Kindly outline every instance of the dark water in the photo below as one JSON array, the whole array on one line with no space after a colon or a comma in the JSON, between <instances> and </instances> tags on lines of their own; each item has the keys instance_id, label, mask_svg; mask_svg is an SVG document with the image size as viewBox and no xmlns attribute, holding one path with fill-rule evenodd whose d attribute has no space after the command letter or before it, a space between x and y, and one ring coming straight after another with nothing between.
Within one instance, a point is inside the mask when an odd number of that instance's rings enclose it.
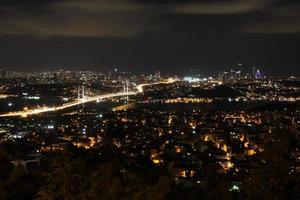
<instances>
[{"instance_id":1,"label":"dark water","mask_svg":"<svg viewBox=\"0 0 300 200\"><path fill-rule=\"evenodd\" d=\"M9 97L11 98L1 99L0 100L0 112L2 113L6 112L23 110L25 106L26 107L31 108L35 108L39 106L51 106L60 105L64 103L63 101L57 98L49 97L44 97L38 100L26 99L27 98L17 97Z\"/></svg>"},{"instance_id":2,"label":"dark water","mask_svg":"<svg viewBox=\"0 0 300 200\"><path fill-rule=\"evenodd\" d=\"M201 110L205 111L220 110L265 110L290 109L299 109L299 103L284 103L280 102L276 103L264 102L236 102L218 101L220 102L208 103L191 103L187 104L183 103L172 104L152 103L151 104L137 103L136 102L134 106L130 106L130 109L146 109L155 110L178 111L184 111ZM0 113L23 110L25 106L26 107L31 108L35 108L39 106L54 106L61 105L65 102L56 98L47 98L45 97L38 100L32 100L21 98L14 98L0 99ZM98 102L100 103L93 102L82 105L76 106L72 108L68 108L62 112L66 112L71 110L75 110L79 108L84 108L93 112L101 111L106 110L110 110L117 107L126 104L123 102L116 102L107 101L103 102ZM9 102L11 104L9 107Z\"/></svg>"}]
</instances>

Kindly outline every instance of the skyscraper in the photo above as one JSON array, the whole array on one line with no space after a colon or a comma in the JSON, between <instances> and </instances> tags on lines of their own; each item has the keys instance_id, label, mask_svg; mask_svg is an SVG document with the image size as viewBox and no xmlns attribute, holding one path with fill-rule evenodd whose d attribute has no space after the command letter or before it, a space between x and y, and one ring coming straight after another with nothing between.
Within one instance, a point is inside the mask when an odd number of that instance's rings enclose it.
<instances>
[{"instance_id":1,"label":"skyscraper","mask_svg":"<svg viewBox=\"0 0 300 200\"><path fill-rule=\"evenodd\" d=\"M252 69L252 78L255 79L256 77L256 68L254 66Z\"/></svg>"},{"instance_id":2,"label":"skyscraper","mask_svg":"<svg viewBox=\"0 0 300 200\"><path fill-rule=\"evenodd\" d=\"M3 79L5 79L7 74L8 73L4 70L2 70L0 74L0 78Z\"/></svg>"}]
</instances>

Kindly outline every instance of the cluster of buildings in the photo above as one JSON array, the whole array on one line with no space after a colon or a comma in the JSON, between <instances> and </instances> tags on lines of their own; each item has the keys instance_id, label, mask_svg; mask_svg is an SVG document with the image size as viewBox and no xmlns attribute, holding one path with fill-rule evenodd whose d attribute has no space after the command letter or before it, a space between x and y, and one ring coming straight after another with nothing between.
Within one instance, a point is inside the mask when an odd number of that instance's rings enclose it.
<instances>
[{"instance_id":1,"label":"cluster of buildings","mask_svg":"<svg viewBox=\"0 0 300 200\"><path fill-rule=\"evenodd\" d=\"M251 78L242 78L240 71L231 71L215 78L200 79L190 79L175 77L179 81L169 84L161 84L146 86L143 92L129 98L119 97L95 103L85 104L59 111L30 116L25 118L13 117L0 118L0 144L21 144L25 146L20 157L20 152L11 155L11 162L17 165L21 159L24 166L31 162L39 164L41 159L54 152L61 152L66 144L72 144L76 147L95 152L101 156L103 152L103 148L109 145L125 157L129 167L137 165L140 158L148 159L153 166L166 168L170 173L177 183L206 184L208 177L219 175L233 184L230 190L240 191L246 183L239 177L251 177L251 173L256 169L272 165L269 159L271 147L283 147L285 164L287 168L289 176L299 175L300 171L300 112L298 104L300 97L300 87L298 78L263 78L258 70L254 69ZM21 98L25 103L35 101L42 105L46 103L45 97L61 99L65 101L78 98L79 88L85 91L84 95L91 96L104 93L123 90L125 82L131 91L137 85L143 83L156 83L163 78L158 70L154 75L131 75L117 70L117 69L110 73L88 72L74 72L64 71L36 73L5 73L5 78L1 79L1 99L0 106L13 110L14 104L10 102L15 98ZM221 107L210 109L166 109L165 104L211 105L220 102L232 103L237 102L246 103L236 109ZM287 102L282 106L271 108L254 108L243 105L256 102L271 103ZM143 108L144 104L156 104L155 110L148 106ZM111 107L100 107L105 103L112 103ZM51 104L58 104L62 102L51 102Z\"/></svg>"},{"instance_id":2,"label":"cluster of buildings","mask_svg":"<svg viewBox=\"0 0 300 200\"><path fill-rule=\"evenodd\" d=\"M229 71L225 71L219 72L217 77L218 79L219 80L224 82L237 81L243 79L251 79L253 80L265 78L266 77L262 74L261 70L256 67L253 67L251 73L246 73L242 74L242 71L239 67L239 70L231 69Z\"/></svg>"},{"instance_id":3,"label":"cluster of buildings","mask_svg":"<svg viewBox=\"0 0 300 200\"><path fill-rule=\"evenodd\" d=\"M177 182L188 182L192 184L205 184L207 177L217 174L232 182L237 187L243 187L239 177L250 176L253 170L270 165L265 152L270 153L267 149L272 145L278 145L276 139L278 134L284 133L287 138L293 138L293 145L283 140L280 145L284 145L288 170L291 176L300 173L300 152L299 148L300 142L300 110L270 111L202 111L198 110L184 111L138 109L114 111L110 110L102 111L87 106L79 109L66 111L56 115L37 116L24 119L6 118L0 120L1 143L24 141L28 147L23 153L25 164L28 157L32 160L32 156L41 155L45 156L50 153L62 151L65 144L71 143L76 147L98 152L100 156L105 145L111 145L126 158L129 166L135 166L140 157L150 160L154 166L167 168ZM12 156L12 162L16 162L17 157Z\"/></svg>"}]
</instances>

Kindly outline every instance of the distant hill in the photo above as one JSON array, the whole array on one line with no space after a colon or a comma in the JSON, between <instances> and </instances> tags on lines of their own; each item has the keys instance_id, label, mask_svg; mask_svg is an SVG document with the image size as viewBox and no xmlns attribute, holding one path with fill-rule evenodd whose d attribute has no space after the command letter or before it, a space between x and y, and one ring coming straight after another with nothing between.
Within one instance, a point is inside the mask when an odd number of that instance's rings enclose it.
<instances>
[{"instance_id":1,"label":"distant hill","mask_svg":"<svg viewBox=\"0 0 300 200\"><path fill-rule=\"evenodd\" d=\"M158 89L159 90L147 91L144 93L145 97L151 97L154 99L162 99L184 97L206 98L234 98L239 96L243 96L242 93L230 87L224 86L217 86L211 89L205 89L198 87L173 87Z\"/></svg>"},{"instance_id":2,"label":"distant hill","mask_svg":"<svg viewBox=\"0 0 300 200\"><path fill-rule=\"evenodd\" d=\"M234 98L240 96L244 96L239 91L235 90L230 87L224 86L217 86L212 89L206 90L199 88L192 88L191 91L191 95L195 95L196 97L205 98Z\"/></svg>"}]
</instances>

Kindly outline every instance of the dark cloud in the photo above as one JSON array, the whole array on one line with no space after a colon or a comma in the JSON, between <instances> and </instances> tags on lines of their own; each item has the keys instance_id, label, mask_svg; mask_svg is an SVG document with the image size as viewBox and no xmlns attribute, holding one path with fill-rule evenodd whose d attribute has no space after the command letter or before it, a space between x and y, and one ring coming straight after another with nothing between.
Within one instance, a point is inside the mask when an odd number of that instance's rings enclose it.
<instances>
[{"instance_id":1,"label":"dark cloud","mask_svg":"<svg viewBox=\"0 0 300 200\"><path fill-rule=\"evenodd\" d=\"M240 0L238 1L198 1L192 2L185 4L176 5L172 10L177 13L196 14L223 14L242 13L251 12L263 9L264 8L273 4L275 0Z\"/></svg>"},{"instance_id":2,"label":"dark cloud","mask_svg":"<svg viewBox=\"0 0 300 200\"><path fill-rule=\"evenodd\" d=\"M62 1L60 0L1 0L0 2L0 6L3 7L15 7L28 6L26 7L30 6L34 6L46 4L52 3L58 1Z\"/></svg>"},{"instance_id":3,"label":"dark cloud","mask_svg":"<svg viewBox=\"0 0 300 200\"><path fill-rule=\"evenodd\" d=\"M174 17L181 21L178 16L184 18L184 15L213 15L217 21L213 25L217 27L224 22L222 16L215 15L245 15L257 12L264 12L277 3L282 1L278 0L215 0L211 1L203 0L199 1L193 0L184 1L172 0L166 0L162 1L154 0L147 1L141 0L62 0L63 1L55 0L46 0L42 1L32 0L26 4L20 0L18 1L3 1L2 6L5 14L0 18L0 35L30 35L40 37L62 36L77 37L126 37L139 36L149 32L160 32L169 31L164 28L169 27L168 23L172 24ZM277 25L282 26L286 33L291 25L285 25L284 20L280 20L277 22L271 21L274 19L269 19L261 24L256 24L256 21L243 16L235 16L247 20L242 27L229 27L237 30L241 30L247 32L258 32L265 24L270 23L270 26ZM210 26L205 21L208 16L204 16L199 21L191 19L185 23L193 23L194 26L205 27ZM287 24L293 24L295 20L291 19ZM237 18L233 23L241 21ZM164 20L166 15L170 19ZM22 7L22 12L18 9ZM167 22L162 24L160 21ZM273 31L278 32L278 30Z\"/></svg>"},{"instance_id":4,"label":"dark cloud","mask_svg":"<svg viewBox=\"0 0 300 200\"><path fill-rule=\"evenodd\" d=\"M8 17L4 16L0 20L0 34L9 35L29 35L46 37L53 36L87 37L104 37L108 36L119 37L128 37L133 36L144 30L143 27L147 22L146 21L148 16L144 15L143 13L147 8L143 6L132 4L119 0L86 0L84 1L78 0L72 1L58 1L48 2L48 8L49 12L41 13L37 16L33 16L27 13L33 10L28 9L23 12L18 12L11 9Z\"/></svg>"},{"instance_id":5,"label":"dark cloud","mask_svg":"<svg viewBox=\"0 0 300 200\"><path fill-rule=\"evenodd\" d=\"M24 66L28 69L32 66L112 66L119 65L130 71L150 71L158 67L165 71L171 70L180 72L191 67L197 67L207 73L218 70L238 62L244 62L249 64L264 66L266 71L282 71L280 66L285 66L285 70L297 71L300 62L296 57L296 52L300 51L299 30L299 2L292 0L166 0L50 0L13 1L8 0L0 2L0 65L19 66Z\"/></svg>"},{"instance_id":6,"label":"dark cloud","mask_svg":"<svg viewBox=\"0 0 300 200\"><path fill-rule=\"evenodd\" d=\"M300 11L299 13L300 7L300 2L299 4L289 5L281 5L280 7L276 7L266 10L265 13L268 17L267 19L259 20L251 20L250 22L246 22L241 28L241 31L243 31L247 33L254 33L285 34L293 34L300 33Z\"/></svg>"}]
</instances>

